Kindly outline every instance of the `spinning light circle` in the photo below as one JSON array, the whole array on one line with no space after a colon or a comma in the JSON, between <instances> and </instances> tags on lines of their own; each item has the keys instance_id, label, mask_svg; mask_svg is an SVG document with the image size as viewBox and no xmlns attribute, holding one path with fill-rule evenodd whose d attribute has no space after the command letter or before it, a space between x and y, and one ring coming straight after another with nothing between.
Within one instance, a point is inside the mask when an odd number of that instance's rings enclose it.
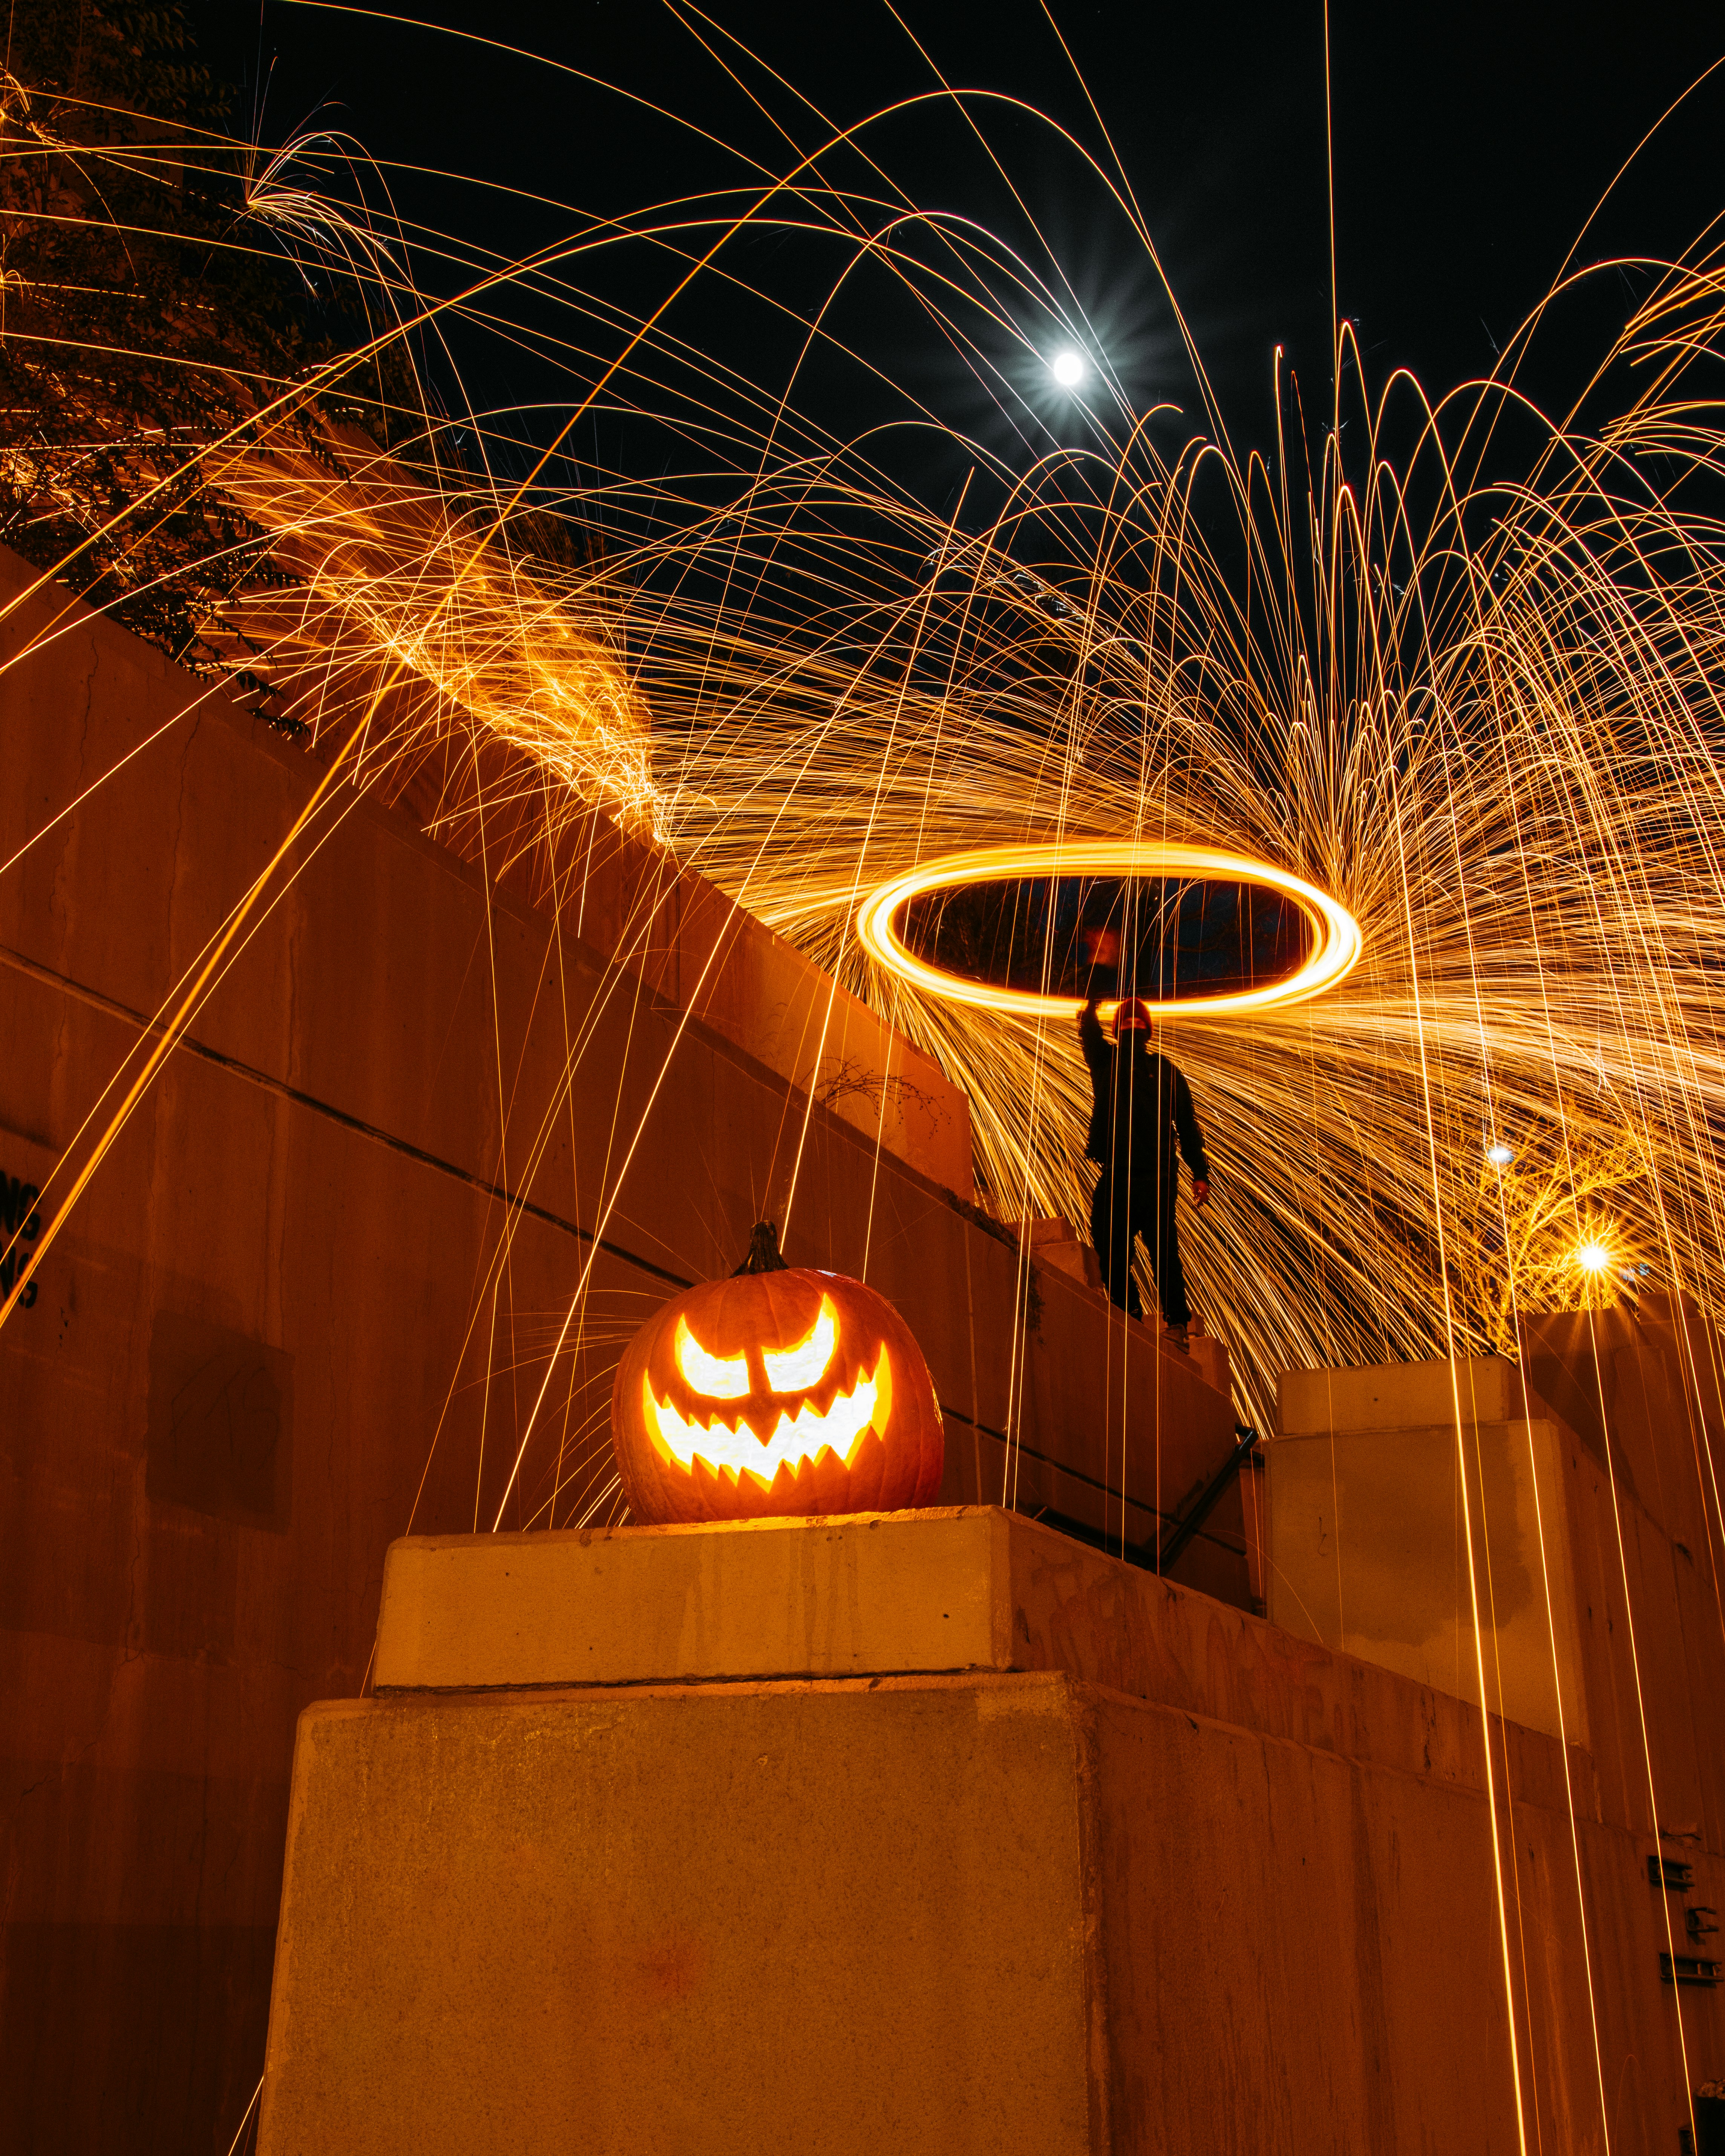
<instances>
[{"instance_id":1,"label":"spinning light circle","mask_svg":"<svg viewBox=\"0 0 1725 2156\"><path fill-rule=\"evenodd\" d=\"M1211 848L1152 843L1079 841L978 849L937 859L878 886L861 904L855 923L859 938L873 957L910 983L944 999L1014 1015L1070 1018L1084 1007L1081 997L999 987L931 965L905 947L894 919L914 898L973 883L1096 876L1165 877L1255 885L1273 890L1294 902L1312 932L1312 948L1296 971L1248 989L1182 996L1151 1004L1154 1011L1209 1017L1272 1009L1307 1000L1337 984L1356 966L1363 950L1363 935L1353 915L1329 894L1269 864ZM1105 1003L1098 1007L1106 1018L1116 1006Z\"/></svg>"}]
</instances>

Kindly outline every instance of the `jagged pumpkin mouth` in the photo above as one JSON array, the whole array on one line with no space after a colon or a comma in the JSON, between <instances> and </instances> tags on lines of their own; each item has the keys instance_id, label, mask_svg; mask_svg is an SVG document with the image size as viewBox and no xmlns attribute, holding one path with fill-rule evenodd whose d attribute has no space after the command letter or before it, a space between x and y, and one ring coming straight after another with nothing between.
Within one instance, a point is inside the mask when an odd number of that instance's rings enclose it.
<instances>
[{"instance_id":1,"label":"jagged pumpkin mouth","mask_svg":"<svg viewBox=\"0 0 1725 2156\"><path fill-rule=\"evenodd\" d=\"M873 1371L860 1377L850 1393L838 1394L824 1411L805 1399L793 1412L783 1406L768 1437L762 1439L732 1404L732 1422L718 1414L708 1422L687 1419L671 1403L656 1399L650 1375L643 1377L643 1403L647 1429L661 1458L690 1472L698 1458L713 1475L727 1475L735 1482L747 1473L765 1486L787 1466L794 1475L829 1450L847 1467L851 1465L870 1428L881 1433L891 1415L891 1376L889 1353L884 1342Z\"/></svg>"}]
</instances>

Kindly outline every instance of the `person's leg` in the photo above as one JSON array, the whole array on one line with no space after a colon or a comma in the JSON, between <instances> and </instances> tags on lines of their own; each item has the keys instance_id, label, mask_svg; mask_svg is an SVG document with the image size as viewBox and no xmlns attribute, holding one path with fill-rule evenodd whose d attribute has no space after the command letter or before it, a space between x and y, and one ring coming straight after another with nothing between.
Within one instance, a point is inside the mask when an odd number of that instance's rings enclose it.
<instances>
[{"instance_id":1,"label":"person's leg","mask_svg":"<svg viewBox=\"0 0 1725 2156\"><path fill-rule=\"evenodd\" d=\"M1170 1165L1159 1186L1156 1218L1145 1224L1145 1243L1153 1254L1153 1265L1164 1320L1171 1330L1183 1337L1190 1321L1178 1242L1176 1204L1178 1192L1177 1171Z\"/></svg>"},{"instance_id":2,"label":"person's leg","mask_svg":"<svg viewBox=\"0 0 1725 2156\"><path fill-rule=\"evenodd\" d=\"M1132 1269L1132 1252L1134 1229L1132 1208L1123 1187L1117 1192L1109 1167L1103 1167L1091 1202L1092 1241L1110 1300L1134 1318L1142 1316L1142 1307Z\"/></svg>"}]
</instances>

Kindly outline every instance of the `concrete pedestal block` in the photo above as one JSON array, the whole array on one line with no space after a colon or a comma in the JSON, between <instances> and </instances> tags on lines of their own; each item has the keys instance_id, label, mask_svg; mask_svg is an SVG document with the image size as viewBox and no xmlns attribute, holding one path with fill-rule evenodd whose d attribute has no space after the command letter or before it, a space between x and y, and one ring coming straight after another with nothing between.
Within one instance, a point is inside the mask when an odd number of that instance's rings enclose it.
<instances>
[{"instance_id":1,"label":"concrete pedestal block","mask_svg":"<svg viewBox=\"0 0 1725 2156\"><path fill-rule=\"evenodd\" d=\"M610 2152L757 2150L769 2138L799 2150L1081 2152L1107 2146L1102 1921L1094 1844L1095 1727L1088 1688L1049 1661L1109 1660L1119 1609L1094 1597L1163 1592L1158 1584L1001 1511L971 1510L828 1521L406 1541L390 1551L380 1623L377 1700L312 1707L300 1724L260 2148L351 2153L575 2147Z\"/></svg>"},{"instance_id":2,"label":"concrete pedestal block","mask_svg":"<svg viewBox=\"0 0 1725 2156\"><path fill-rule=\"evenodd\" d=\"M1158 1578L998 1507L957 1507L901 1513L701 1525L403 1538L388 1552L374 1668L377 1691L454 1689L1060 1669L1141 1697L1155 1689L1145 1651L1155 1650L1154 1615L1170 1592Z\"/></svg>"},{"instance_id":3,"label":"concrete pedestal block","mask_svg":"<svg viewBox=\"0 0 1725 2156\"><path fill-rule=\"evenodd\" d=\"M1488 1709L1587 1751L1586 1799L1601 1819L1661 1838L1686 1834L1725 1847L1725 1748L1718 1741L1725 1666L1707 1513L1717 1421L1692 1382L1713 1351L1686 1374L1681 1343L1702 1341L1699 1317L1679 1298L1646 1296L1637 1310L1549 1313L1526 1320L1522 1367L1497 1358L1282 1374L1276 1435L1266 1445L1268 1614L1287 1630L1474 1702L1484 1694Z\"/></svg>"},{"instance_id":4,"label":"concrete pedestal block","mask_svg":"<svg viewBox=\"0 0 1725 2156\"><path fill-rule=\"evenodd\" d=\"M1413 1427L1276 1436L1266 1448L1269 1529L1268 1609L1272 1622L1476 1703L1480 1691L1474 1625L1476 1595L1491 1711L1577 1745L1589 1743L1588 1697L1582 1669L1574 1563L1568 1530L1574 1468L1555 1424L1537 1419ZM1471 1577L1466 1520L1471 1531L1474 1562Z\"/></svg>"},{"instance_id":5,"label":"concrete pedestal block","mask_svg":"<svg viewBox=\"0 0 1725 2156\"><path fill-rule=\"evenodd\" d=\"M386 1576L373 1699L312 1707L300 1722L259 2143L260 2156L433 2156L552 2149L614 2156L1127 2156L1519 2148L1481 1718L1475 1711L994 1509L688 1528L429 1539L395 1545ZM1527 2104L1544 2144L1590 2151L1595 2068L1568 1790L1584 1761L1531 1732L1498 1725L1517 1924L1538 1948L1515 1976ZM1649 2061L1649 2112L1676 2118L1679 2089L1653 2005L1604 2030L1604 2058ZM1645 1878L1632 1836L1595 1828L1584 1856L1604 1880ZM1622 1933L1635 1966L1655 1970L1659 1942L1643 1885Z\"/></svg>"},{"instance_id":6,"label":"concrete pedestal block","mask_svg":"<svg viewBox=\"0 0 1725 2156\"><path fill-rule=\"evenodd\" d=\"M762 2149L1074 2156L1094 2148L1101 2019L1097 1919L1086 1857L1085 1717L1063 1676L978 1676L808 1685L719 1686L365 1702L313 1708L301 1723L260 2149L362 2156L552 2149L755 2156Z\"/></svg>"}]
</instances>

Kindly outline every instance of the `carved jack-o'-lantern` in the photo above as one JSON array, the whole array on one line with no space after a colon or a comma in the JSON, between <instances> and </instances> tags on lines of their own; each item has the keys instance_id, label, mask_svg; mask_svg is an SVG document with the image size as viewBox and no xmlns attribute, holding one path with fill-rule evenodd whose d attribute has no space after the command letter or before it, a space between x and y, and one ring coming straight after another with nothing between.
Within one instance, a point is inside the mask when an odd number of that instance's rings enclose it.
<instances>
[{"instance_id":1,"label":"carved jack-o'-lantern","mask_svg":"<svg viewBox=\"0 0 1725 2156\"><path fill-rule=\"evenodd\" d=\"M696 1286L672 1299L635 1335L618 1369L612 1407L614 1442L624 1494L634 1521L656 1524L905 1508L931 1503L939 1489L944 1452L941 1414L927 1364L908 1327L885 1297L847 1276L784 1265L771 1223L756 1227L745 1264L733 1277Z\"/></svg>"}]
</instances>

